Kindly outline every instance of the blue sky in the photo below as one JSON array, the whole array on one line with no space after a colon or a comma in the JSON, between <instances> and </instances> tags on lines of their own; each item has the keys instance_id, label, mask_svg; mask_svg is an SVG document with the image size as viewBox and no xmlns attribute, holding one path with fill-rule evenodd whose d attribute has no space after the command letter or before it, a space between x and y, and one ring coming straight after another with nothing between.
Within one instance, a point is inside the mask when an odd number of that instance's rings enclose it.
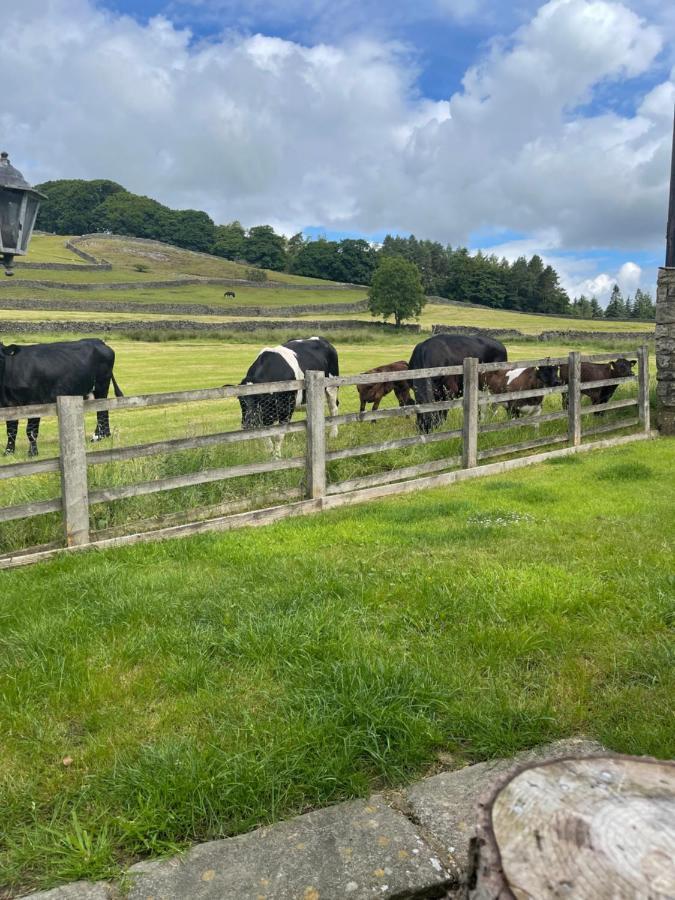
<instances>
[{"instance_id":1,"label":"blue sky","mask_svg":"<svg viewBox=\"0 0 675 900\"><path fill-rule=\"evenodd\" d=\"M0 131L10 135L12 156L32 181L68 177L112 179L174 207L206 209L216 222L268 223L288 234L301 230L313 236L364 236L377 242L389 231L492 251L511 258L536 252L556 266L569 293L595 293L604 303L615 280L630 294L639 286L652 290L663 249L675 84L675 5L656 0L523 0L517 5L497 0L429 0L392 4L383 0L49 0L26 0L7 9L0 39L0 79L15 86L0 113Z\"/></svg>"}]
</instances>

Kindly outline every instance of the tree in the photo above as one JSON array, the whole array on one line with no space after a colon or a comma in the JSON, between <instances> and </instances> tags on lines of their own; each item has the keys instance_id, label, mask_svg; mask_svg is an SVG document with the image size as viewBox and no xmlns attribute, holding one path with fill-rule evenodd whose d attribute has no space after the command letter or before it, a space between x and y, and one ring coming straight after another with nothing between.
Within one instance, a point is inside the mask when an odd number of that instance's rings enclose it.
<instances>
[{"instance_id":1,"label":"tree","mask_svg":"<svg viewBox=\"0 0 675 900\"><path fill-rule=\"evenodd\" d=\"M124 192L124 188L115 182L104 180L85 181L68 179L46 182L35 187L47 195L47 199L41 202L36 226L41 230L62 234L83 234L94 230L93 216L97 207L111 195L120 192Z\"/></svg>"},{"instance_id":2,"label":"tree","mask_svg":"<svg viewBox=\"0 0 675 900\"><path fill-rule=\"evenodd\" d=\"M170 211L166 228L162 240L190 250L201 252L210 252L213 245L215 233L215 226L208 214L202 211L188 209L184 210Z\"/></svg>"},{"instance_id":3,"label":"tree","mask_svg":"<svg viewBox=\"0 0 675 900\"><path fill-rule=\"evenodd\" d=\"M605 310L605 318L624 319L626 318L626 311L625 302L619 286L615 284L612 289L610 300Z\"/></svg>"},{"instance_id":4,"label":"tree","mask_svg":"<svg viewBox=\"0 0 675 900\"><path fill-rule=\"evenodd\" d=\"M110 231L114 233L165 241L169 232L171 212L169 208L147 197L140 196L124 191L109 195L106 200L97 207L93 216L93 223L97 231Z\"/></svg>"},{"instance_id":5,"label":"tree","mask_svg":"<svg viewBox=\"0 0 675 900\"><path fill-rule=\"evenodd\" d=\"M403 320L418 316L426 302L422 287L419 270L416 265L404 259L396 257L383 257L374 273L368 296L368 305L372 316L382 316L385 320L392 315L398 328Z\"/></svg>"},{"instance_id":6,"label":"tree","mask_svg":"<svg viewBox=\"0 0 675 900\"><path fill-rule=\"evenodd\" d=\"M332 274L331 278L338 281L365 285L370 283L377 264L377 258L375 250L365 239L343 239L338 245Z\"/></svg>"},{"instance_id":7,"label":"tree","mask_svg":"<svg viewBox=\"0 0 675 900\"><path fill-rule=\"evenodd\" d=\"M323 238L306 242L298 251L291 264L291 271L295 274L311 277L327 279L332 279L336 268L338 246L336 242L330 241Z\"/></svg>"},{"instance_id":8,"label":"tree","mask_svg":"<svg viewBox=\"0 0 675 900\"><path fill-rule=\"evenodd\" d=\"M246 243L245 231L240 222L236 220L228 224L215 226L214 239L211 251L213 254L230 260L240 260L244 258L245 243Z\"/></svg>"},{"instance_id":9,"label":"tree","mask_svg":"<svg viewBox=\"0 0 675 900\"><path fill-rule=\"evenodd\" d=\"M266 225L250 227L246 240L244 252L244 258L249 262L264 268L283 272L286 263L285 242L283 236L276 234L271 226Z\"/></svg>"},{"instance_id":10,"label":"tree","mask_svg":"<svg viewBox=\"0 0 675 900\"><path fill-rule=\"evenodd\" d=\"M591 311L591 318L596 319L600 319L604 317L604 313L602 308L599 302L595 296L593 296L590 301Z\"/></svg>"},{"instance_id":11,"label":"tree","mask_svg":"<svg viewBox=\"0 0 675 900\"><path fill-rule=\"evenodd\" d=\"M643 320L653 320L655 317L655 306L651 296L648 292L645 292L638 288L635 295L635 298L631 314L633 318Z\"/></svg>"}]
</instances>

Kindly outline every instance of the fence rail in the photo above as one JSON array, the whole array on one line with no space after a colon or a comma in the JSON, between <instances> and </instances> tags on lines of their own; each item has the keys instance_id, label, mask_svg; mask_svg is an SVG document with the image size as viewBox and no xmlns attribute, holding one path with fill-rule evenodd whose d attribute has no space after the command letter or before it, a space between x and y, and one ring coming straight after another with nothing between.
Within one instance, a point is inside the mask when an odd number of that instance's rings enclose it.
<instances>
[{"instance_id":1,"label":"fence rail","mask_svg":"<svg viewBox=\"0 0 675 900\"><path fill-rule=\"evenodd\" d=\"M397 483L418 479L424 485L441 472L457 468L476 470L482 461L564 443L574 450L588 437L639 425L637 436L650 434L648 350L643 346L632 353L583 355L573 350L568 356L504 363L480 363L474 359L465 359L462 365L410 371L354 375L326 378L322 372L307 372L305 379L252 385L227 385L219 388L84 401L82 397L59 397L56 403L0 409L0 420L56 416L59 430L59 457L0 466L0 480L60 472L61 490L59 497L0 508L0 523L61 511L67 548L101 543L90 535L90 505L240 477L296 469L305 469L303 493L308 500L319 501L351 495L365 498L397 490ZM84 434L85 413L163 406L304 390L306 397L306 419L292 423L151 442L133 446L87 452ZM110 488L88 490L88 467L158 455L293 434L305 433L305 455L213 468ZM424 379L438 379L461 375L461 396L371 412L348 413L331 417L325 415L324 400L326 387L349 386L406 380L417 383ZM326 430L335 426L396 419L432 413L446 415L448 411L462 408L462 427L332 450L326 449ZM336 461L451 440L461 441L461 453L372 474L327 484L327 467ZM495 394L480 391L482 374L541 365L568 366L568 384ZM567 394L567 409L541 414L535 420L525 417L496 423L482 420L482 411L514 401ZM567 420L565 434L553 434L496 447L479 449L480 436L523 426ZM638 374L590 382L581 380L581 363L615 359L620 356L637 358ZM593 389L637 382L637 397L581 407L582 391ZM637 407L637 416L582 429L582 417ZM231 517L244 524L266 521L260 510ZM29 558L24 549L12 557L0 558L0 566ZM284 517L277 506L269 509L269 520ZM495 463L481 469L492 471Z\"/></svg>"}]
</instances>

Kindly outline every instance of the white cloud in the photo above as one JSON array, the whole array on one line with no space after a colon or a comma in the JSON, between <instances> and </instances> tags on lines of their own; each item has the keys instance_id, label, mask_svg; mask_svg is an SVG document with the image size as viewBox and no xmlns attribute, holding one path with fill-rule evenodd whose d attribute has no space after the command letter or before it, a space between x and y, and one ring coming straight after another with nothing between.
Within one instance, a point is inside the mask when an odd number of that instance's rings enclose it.
<instances>
[{"instance_id":1,"label":"white cloud","mask_svg":"<svg viewBox=\"0 0 675 900\"><path fill-rule=\"evenodd\" d=\"M35 181L59 177L111 178L171 205L207 209L217 221L269 222L290 232L312 223L329 229L400 230L457 244L481 227L499 227L546 237L552 249L606 246L641 248L656 246L663 236L674 86L672 78L646 92L633 115L579 113L598 85L622 85L631 77L651 72L663 42L658 30L622 4L605 0L551 0L507 40L495 41L483 59L465 74L463 89L443 103L418 96L415 62L405 47L364 37L308 46L275 37L229 34L196 43L189 32L158 16L146 25L96 8L87 0L28 0L5 10L0 38L0 82L8 86L0 116L0 139L24 173ZM469 14L474 0L429 0L428 6L452 15ZM333 6L335 18L352 13L359 4L344 0ZM314 0L312 12L326 11L324 0Z\"/></svg>"}]
</instances>

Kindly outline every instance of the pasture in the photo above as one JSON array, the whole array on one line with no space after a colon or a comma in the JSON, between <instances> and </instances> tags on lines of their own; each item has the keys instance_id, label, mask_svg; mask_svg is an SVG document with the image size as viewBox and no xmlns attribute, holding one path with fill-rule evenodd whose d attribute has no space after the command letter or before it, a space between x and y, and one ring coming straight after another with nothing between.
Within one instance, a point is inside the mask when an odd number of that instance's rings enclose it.
<instances>
[{"instance_id":1,"label":"pasture","mask_svg":"<svg viewBox=\"0 0 675 900\"><path fill-rule=\"evenodd\" d=\"M617 751L670 757L675 749L672 730L673 660L672 473L675 441L663 439L544 464L530 470L247 531L64 558L26 570L2 573L0 748L0 802L3 810L0 881L8 893L83 877L115 876L121 863L172 851L190 842L241 832L266 822L410 779L435 767L440 752L455 765L500 755L562 736L587 733Z\"/></svg>"},{"instance_id":2,"label":"pasture","mask_svg":"<svg viewBox=\"0 0 675 900\"><path fill-rule=\"evenodd\" d=\"M298 499L304 479L304 468L237 478L92 505L92 528L99 538L160 526L160 519L200 518L274 504L281 499ZM266 340L242 335L242 342L177 340L155 343L110 338L117 355L115 373L126 395L207 388L239 383ZM235 398L116 412L111 416L112 439L92 447L93 453L106 449L239 429L241 412ZM89 487L93 491L191 473L206 469L269 461L267 441L259 440L95 465L89 471ZM328 484L457 456L460 451L461 438L329 462ZM354 374L397 359L407 359L416 340L414 335L361 335L361 343L349 343L350 333L331 337L339 351L342 374ZM0 535L0 554L59 541L62 526L58 512L3 524ZM338 437L326 439L329 451L410 437L416 434L414 419L399 418L373 423L355 423L341 427ZM0 481L0 505L6 506L50 499L59 495L59 475L54 473ZM543 423L537 433L532 424L481 436L481 451L531 439L565 434L566 422ZM56 420L43 419L39 442L41 459L58 454ZM507 345L512 360L541 356L541 346L522 342ZM288 435L282 449L285 458L304 455L305 434ZM340 413L357 412L359 403L356 388L349 386L340 391ZM0 459L2 468L27 458L27 441L20 431L16 458ZM450 411L447 429L461 427L462 410ZM560 410L560 396L546 397L545 412ZM616 400L635 395L635 384L618 389ZM501 422L506 412L487 410L485 418ZM568 348L546 344L546 353L563 355ZM603 417L603 424L621 419L621 411ZM94 433L95 417L87 416L87 433ZM272 345L285 338L276 334L268 336ZM384 402L384 407L396 404L392 393ZM584 416L586 426L593 423L590 416Z\"/></svg>"}]
</instances>

